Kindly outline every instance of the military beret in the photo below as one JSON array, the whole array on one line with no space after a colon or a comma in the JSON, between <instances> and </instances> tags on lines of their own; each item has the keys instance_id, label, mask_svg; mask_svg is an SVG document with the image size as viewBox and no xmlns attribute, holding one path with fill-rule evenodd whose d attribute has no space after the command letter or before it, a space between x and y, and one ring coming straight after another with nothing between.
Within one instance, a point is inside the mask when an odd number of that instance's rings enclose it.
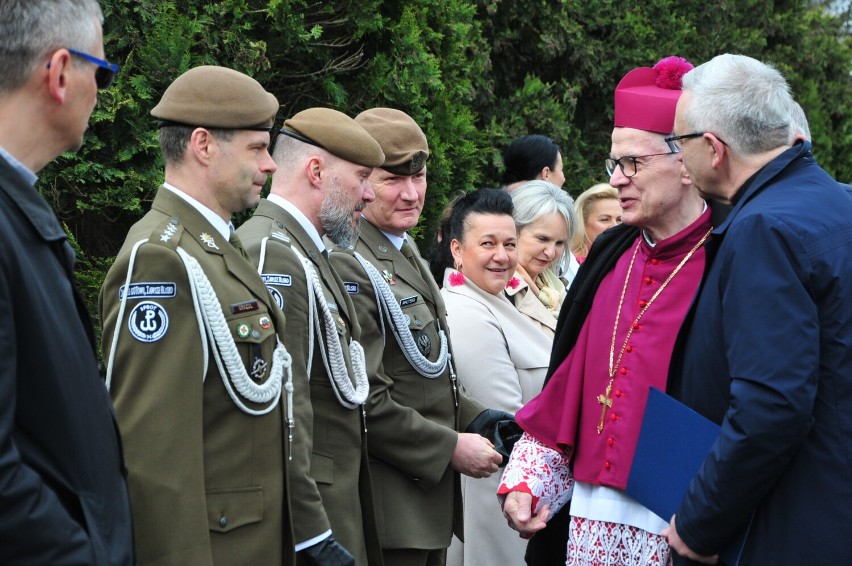
<instances>
[{"instance_id":1,"label":"military beret","mask_svg":"<svg viewBox=\"0 0 852 566\"><path fill-rule=\"evenodd\" d=\"M350 117L333 109L317 107L304 110L285 121L280 133L306 143L320 147L339 158L362 166L373 167L381 166L385 159L384 153L376 140L362 127Z\"/></svg>"},{"instance_id":2,"label":"military beret","mask_svg":"<svg viewBox=\"0 0 852 566\"><path fill-rule=\"evenodd\" d=\"M426 136L416 122L404 112L390 108L372 108L361 113L354 119L363 127L377 140L385 155L385 162L381 167L392 173L400 175L414 175L423 169L429 156L429 150Z\"/></svg>"},{"instance_id":3,"label":"military beret","mask_svg":"<svg viewBox=\"0 0 852 566\"><path fill-rule=\"evenodd\" d=\"M263 129L271 127L279 107L276 97L264 89L255 79L232 69L216 66L199 66L187 71L175 79L166 90L158 104L151 110L151 115L160 120L160 126L171 125L181 125L228 129Z\"/></svg>"}]
</instances>

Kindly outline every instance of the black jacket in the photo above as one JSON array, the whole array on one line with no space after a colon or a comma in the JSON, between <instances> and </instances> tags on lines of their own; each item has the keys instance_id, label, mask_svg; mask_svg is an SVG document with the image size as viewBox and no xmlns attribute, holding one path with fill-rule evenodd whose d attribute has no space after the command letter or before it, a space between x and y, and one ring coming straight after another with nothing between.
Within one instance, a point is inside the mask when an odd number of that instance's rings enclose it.
<instances>
[{"instance_id":1,"label":"black jacket","mask_svg":"<svg viewBox=\"0 0 852 566\"><path fill-rule=\"evenodd\" d=\"M73 283L74 254L61 227L47 203L6 160L0 157L0 363L0 564L124 565L133 563L131 518L120 441L106 388L99 376L91 321Z\"/></svg>"}]
</instances>

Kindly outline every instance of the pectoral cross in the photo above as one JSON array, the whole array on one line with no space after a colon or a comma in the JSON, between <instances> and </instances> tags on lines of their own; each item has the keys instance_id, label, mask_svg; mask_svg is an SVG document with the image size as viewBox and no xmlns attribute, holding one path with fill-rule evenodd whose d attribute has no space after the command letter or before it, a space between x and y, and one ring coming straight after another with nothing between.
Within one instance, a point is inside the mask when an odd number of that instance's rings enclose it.
<instances>
[{"instance_id":1,"label":"pectoral cross","mask_svg":"<svg viewBox=\"0 0 852 566\"><path fill-rule=\"evenodd\" d=\"M606 388L604 395L597 395L597 402L602 405L600 421L597 427L597 433L601 434L604 424L605 417L607 409L612 407L612 400L611 396L612 388L612 381L611 379Z\"/></svg>"}]
</instances>

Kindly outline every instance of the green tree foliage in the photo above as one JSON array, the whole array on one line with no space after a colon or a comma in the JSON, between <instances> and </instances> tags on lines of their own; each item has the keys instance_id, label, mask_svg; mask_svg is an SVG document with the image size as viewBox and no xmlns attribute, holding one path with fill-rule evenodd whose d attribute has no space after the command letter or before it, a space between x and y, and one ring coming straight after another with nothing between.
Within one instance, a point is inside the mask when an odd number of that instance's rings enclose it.
<instances>
[{"instance_id":1,"label":"green tree foliage","mask_svg":"<svg viewBox=\"0 0 852 566\"><path fill-rule=\"evenodd\" d=\"M613 89L626 71L638 66L649 66L667 55L681 55L698 64L722 52L743 53L774 64L789 78L794 94L809 115L816 156L822 165L841 180L852 181L852 110L850 20L848 3L825 0L475 0L410 0L402 3L377 0L220 0L104 0L106 56L123 66L112 88L102 92L81 152L58 159L42 172L39 187L65 224L78 254L81 285L94 311L99 286L130 225L146 212L163 175L155 122L148 113L175 76L198 64L220 64L248 73L277 95L281 104L280 121L309 106L329 106L352 115L374 106L390 106L406 111L421 124L430 141L429 188L424 216L416 234L424 248L429 250L439 215L453 193L497 184L502 171L501 151L513 138L532 132L551 136L562 146L568 190L575 195L594 183L605 180L602 163L609 152Z\"/></svg>"}]
</instances>

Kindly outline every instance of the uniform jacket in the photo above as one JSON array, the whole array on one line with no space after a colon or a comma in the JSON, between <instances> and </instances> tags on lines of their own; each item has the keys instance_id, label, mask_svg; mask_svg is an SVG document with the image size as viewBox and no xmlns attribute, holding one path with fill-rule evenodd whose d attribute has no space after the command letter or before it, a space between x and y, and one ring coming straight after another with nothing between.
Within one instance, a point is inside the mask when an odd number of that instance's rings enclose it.
<instances>
[{"instance_id":1,"label":"uniform jacket","mask_svg":"<svg viewBox=\"0 0 852 566\"><path fill-rule=\"evenodd\" d=\"M453 336L458 337L454 342L454 361L460 378L471 396L488 407L514 413L541 391L548 362L552 340L541 331L536 323L520 312L503 294L494 295L477 288L468 278L463 285L452 285L445 280L441 292L448 310L447 320ZM454 540L448 561L450 565L514 565L522 563L526 542L509 531L495 496L502 474L496 473L485 479L461 478L464 502L465 542L462 547ZM548 310L533 296L548 317L554 318Z\"/></svg>"},{"instance_id":2,"label":"uniform jacket","mask_svg":"<svg viewBox=\"0 0 852 566\"><path fill-rule=\"evenodd\" d=\"M273 296L280 300L288 321L287 331L282 338L293 359L294 386L310 390L310 404L304 422L298 422L296 446L308 456L294 459L293 510L298 520L295 526L297 544L317 537L331 528L334 537L356 557L356 564L378 563L381 555L376 530L361 408L347 409L337 400L320 352L314 329L308 327L308 292L304 268L294 250L311 261L320 280L327 303L335 319L350 377L353 373L348 347L350 341L359 337L360 331L354 308L341 280L307 233L291 214L276 204L263 199L252 217L237 230L246 250L256 263L260 257L262 244L266 238L262 275ZM314 333L314 347L311 368L308 376L308 337ZM310 463L310 469L300 466L300 462Z\"/></svg>"},{"instance_id":3,"label":"uniform jacket","mask_svg":"<svg viewBox=\"0 0 852 566\"><path fill-rule=\"evenodd\" d=\"M291 564L295 558L286 469L288 455L282 403L260 417L247 414L232 400L213 355L211 342L204 348L186 268L176 252L178 246L196 259L211 283L240 356L253 381L261 385L269 380L273 349L276 345L276 332L285 322L253 266L190 204L166 188L159 189L151 209L131 230L106 278L99 303L103 327L104 361L112 361L111 391L126 447L138 560L140 565ZM129 287L126 280L135 243L147 239L135 255ZM268 405L254 403L233 392L250 410L263 411ZM121 298L129 293L125 311L120 314ZM117 324L120 330L117 344L113 340Z\"/></svg>"},{"instance_id":4,"label":"uniform jacket","mask_svg":"<svg viewBox=\"0 0 852 566\"><path fill-rule=\"evenodd\" d=\"M5 565L56 564L132 565L133 545L129 502L119 436L109 398L98 373L92 328L88 314L73 282L74 255L62 228L48 205L25 179L0 156L0 332L0 505L0 563Z\"/></svg>"},{"instance_id":5,"label":"uniform jacket","mask_svg":"<svg viewBox=\"0 0 852 566\"><path fill-rule=\"evenodd\" d=\"M808 142L788 149L758 172L739 194L729 217L713 234L721 244L701 293L684 353L681 397L686 403L722 426L720 438L698 473L677 513L678 533L699 554L714 554L731 542L731 537L751 521L740 564L839 564L848 561L852 550L852 383L852 202L847 193L815 163Z\"/></svg>"},{"instance_id":6,"label":"uniform jacket","mask_svg":"<svg viewBox=\"0 0 852 566\"><path fill-rule=\"evenodd\" d=\"M434 379L423 377L409 364L387 325L384 338L374 289L362 267L349 251L337 250L330 255L355 304L362 327L361 342L365 349L371 388L367 411L370 440L370 458L382 548L442 549L449 546L453 531L461 533L461 503L458 474L449 465L457 440L456 431L464 431L484 408L453 387L448 371ZM439 291L416 247L414 251L421 268L416 269L377 227L362 218L360 235L355 250L393 282L390 287L407 317L413 334L431 345L430 360L437 360L439 348L438 328L447 331L445 307Z\"/></svg>"}]
</instances>

